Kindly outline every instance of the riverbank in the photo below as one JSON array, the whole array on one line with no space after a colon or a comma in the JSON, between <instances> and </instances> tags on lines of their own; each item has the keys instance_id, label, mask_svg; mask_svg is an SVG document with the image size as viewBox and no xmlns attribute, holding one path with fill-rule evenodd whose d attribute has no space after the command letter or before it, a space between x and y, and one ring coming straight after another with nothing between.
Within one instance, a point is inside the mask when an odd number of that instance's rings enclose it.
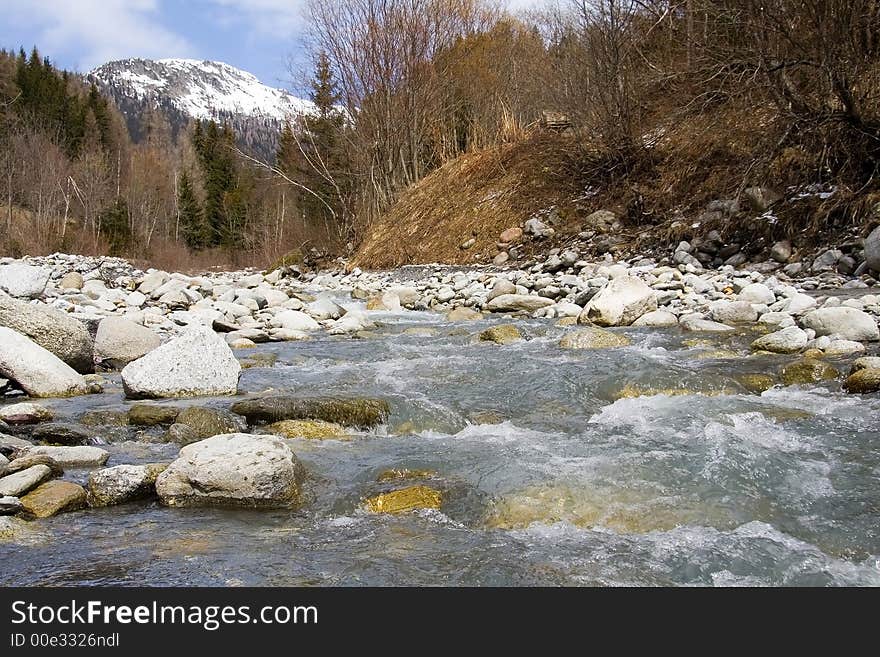
<instances>
[{"instance_id":1,"label":"riverbank","mask_svg":"<svg viewBox=\"0 0 880 657\"><path fill-rule=\"evenodd\" d=\"M702 271L691 263L585 262L561 252L524 270L423 267L384 272L231 272L198 276L138 271L123 261L61 256L16 263L18 301L2 300L19 336L38 325L47 351L84 379L73 397L25 397L7 382L1 447L5 458L2 539L5 583L184 583L223 584L472 583L593 584L876 583L877 519L872 502L877 396L846 391L850 371L876 372L878 298L863 280L828 272L801 278L726 268ZM90 339L96 375L80 358ZM24 308L50 318L21 324ZM85 335L53 314L51 307L85 328ZM861 374L855 383L870 387L873 375Z\"/></svg>"}]
</instances>

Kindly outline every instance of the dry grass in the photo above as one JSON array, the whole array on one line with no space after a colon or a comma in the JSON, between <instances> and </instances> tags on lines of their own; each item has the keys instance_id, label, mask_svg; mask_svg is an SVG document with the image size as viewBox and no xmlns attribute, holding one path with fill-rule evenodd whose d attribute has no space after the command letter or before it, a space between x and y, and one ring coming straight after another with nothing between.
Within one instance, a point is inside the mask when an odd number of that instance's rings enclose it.
<instances>
[{"instance_id":1,"label":"dry grass","mask_svg":"<svg viewBox=\"0 0 880 657\"><path fill-rule=\"evenodd\" d=\"M386 214L369 229L353 260L354 265L369 268L390 268L406 264L439 262L461 264L489 261L497 252L496 243L501 232L510 227L519 226L534 213L550 207L563 205L573 190L559 184L562 161L560 143L565 138L534 131L519 142L464 155L445 165L405 192ZM473 237L477 242L465 251L459 246Z\"/></svg>"}]
</instances>

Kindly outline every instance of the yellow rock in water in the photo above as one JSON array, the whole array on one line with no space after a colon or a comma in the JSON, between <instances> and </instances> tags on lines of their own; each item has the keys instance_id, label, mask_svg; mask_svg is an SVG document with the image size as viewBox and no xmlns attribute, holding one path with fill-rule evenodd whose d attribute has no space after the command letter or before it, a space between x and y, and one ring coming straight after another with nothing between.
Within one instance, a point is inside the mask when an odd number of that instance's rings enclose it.
<instances>
[{"instance_id":1,"label":"yellow rock in water","mask_svg":"<svg viewBox=\"0 0 880 657\"><path fill-rule=\"evenodd\" d=\"M376 513L389 513L394 514L406 512L418 509L440 509L442 502L441 492L426 486L413 486L407 488L380 494L365 501L365 507L370 511Z\"/></svg>"},{"instance_id":2,"label":"yellow rock in water","mask_svg":"<svg viewBox=\"0 0 880 657\"><path fill-rule=\"evenodd\" d=\"M577 325L577 317L563 317L556 322L554 326L561 327L566 327L573 326Z\"/></svg>"},{"instance_id":3,"label":"yellow rock in water","mask_svg":"<svg viewBox=\"0 0 880 657\"><path fill-rule=\"evenodd\" d=\"M517 327L511 324L504 324L492 327L480 333L479 338L482 341L493 342L500 345L507 345L523 340L522 335Z\"/></svg>"},{"instance_id":4,"label":"yellow rock in water","mask_svg":"<svg viewBox=\"0 0 880 657\"><path fill-rule=\"evenodd\" d=\"M330 439L341 439L350 438L344 427L338 424L319 420L284 420L271 424L267 428L271 433L288 438L300 438L313 440Z\"/></svg>"},{"instance_id":5,"label":"yellow rock in water","mask_svg":"<svg viewBox=\"0 0 880 657\"><path fill-rule=\"evenodd\" d=\"M745 387L748 391L756 394L760 394L776 385L777 381L776 378L770 375L754 373L756 374L743 374L735 377L737 381Z\"/></svg>"},{"instance_id":6,"label":"yellow rock in water","mask_svg":"<svg viewBox=\"0 0 880 657\"><path fill-rule=\"evenodd\" d=\"M740 358L739 354L731 350L720 349L700 353L696 357L697 360L722 359L729 359Z\"/></svg>"},{"instance_id":7,"label":"yellow rock in water","mask_svg":"<svg viewBox=\"0 0 880 657\"><path fill-rule=\"evenodd\" d=\"M437 475L436 471L417 469L404 469L393 468L384 471L378 475L377 482L384 482L398 480L406 480L430 478Z\"/></svg>"}]
</instances>

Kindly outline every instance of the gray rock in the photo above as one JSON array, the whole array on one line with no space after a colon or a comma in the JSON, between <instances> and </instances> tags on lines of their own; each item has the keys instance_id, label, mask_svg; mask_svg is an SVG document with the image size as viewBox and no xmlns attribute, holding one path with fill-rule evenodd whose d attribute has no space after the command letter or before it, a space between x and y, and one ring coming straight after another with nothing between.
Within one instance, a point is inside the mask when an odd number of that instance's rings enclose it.
<instances>
[{"instance_id":1,"label":"gray rock","mask_svg":"<svg viewBox=\"0 0 880 657\"><path fill-rule=\"evenodd\" d=\"M746 286L739 292L738 297L739 301L746 301L753 304L765 304L770 305L776 302L776 296L767 286L762 283L753 283Z\"/></svg>"},{"instance_id":2,"label":"gray rock","mask_svg":"<svg viewBox=\"0 0 880 657\"><path fill-rule=\"evenodd\" d=\"M880 332L874 319L868 314L860 310L844 306L821 308L808 313L803 318L802 322L804 327L814 330L817 336L836 335L841 339L860 341L875 341L880 340Z\"/></svg>"},{"instance_id":3,"label":"gray rock","mask_svg":"<svg viewBox=\"0 0 880 657\"><path fill-rule=\"evenodd\" d=\"M880 227L876 227L865 239L864 244L864 254L867 267L875 272L880 272Z\"/></svg>"},{"instance_id":4,"label":"gray rock","mask_svg":"<svg viewBox=\"0 0 880 657\"><path fill-rule=\"evenodd\" d=\"M60 466L66 468L78 468L101 465L105 464L109 456L109 452L101 448L90 446L33 446L22 449L21 456L41 455L48 456Z\"/></svg>"},{"instance_id":5,"label":"gray rock","mask_svg":"<svg viewBox=\"0 0 880 657\"><path fill-rule=\"evenodd\" d=\"M57 287L62 290L71 290L78 291L82 289L84 284L83 276L77 272L69 272L60 279Z\"/></svg>"},{"instance_id":6,"label":"gray rock","mask_svg":"<svg viewBox=\"0 0 880 657\"><path fill-rule=\"evenodd\" d=\"M787 354L797 353L801 351L806 347L808 340L806 332L796 326L791 326L761 337L752 342L751 347L754 350L760 350L774 353Z\"/></svg>"},{"instance_id":7,"label":"gray rock","mask_svg":"<svg viewBox=\"0 0 880 657\"><path fill-rule=\"evenodd\" d=\"M20 387L33 397L64 397L88 393L88 387L84 378L56 356L20 333L4 327L0 327L0 374L17 382Z\"/></svg>"},{"instance_id":8,"label":"gray rock","mask_svg":"<svg viewBox=\"0 0 880 657\"><path fill-rule=\"evenodd\" d=\"M42 295L51 275L51 271L45 268L32 266L22 262L14 262L6 265L0 265L0 290L3 290L13 297L24 298L36 298Z\"/></svg>"},{"instance_id":9,"label":"gray rock","mask_svg":"<svg viewBox=\"0 0 880 657\"><path fill-rule=\"evenodd\" d=\"M555 232L553 228L550 227L539 219L534 217L527 220L524 225L524 230L526 234L529 234L536 238L543 238L552 236Z\"/></svg>"},{"instance_id":10,"label":"gray rock","mask_svg":"<svg viewBox=\"0 0 880 657\"><path fill-rule=\"evenodd\" d=\"M7 515L14 515L20 512L23 508L21 502L17 497L9 496L0 497L0 515L6 516ZM4 526L0 524L0 539L4 538Z\"/></svg>"},{"instance_id":11,"label":"gray rock","mask_svg":"<svg viewBox=\"0 0 880 657\"><path fill-rule=\"evenodd\" d=\"M160 346L161 342L159 336L149 329L121 317L108 317L101 320L98 326L95 342L95 354L98 359L114 367L123 367L129 363L143 356Z\"/></svg>"},{"instance_id":12,"label":"gray rock","mask_svg":"<svg viewBox=\"0 0 880 657\"><path fill-rule=\"evenodd\" d=\"M235 394L242 368L227 343L211 329L200 325L190 325L182 335L166 343L139 359L128 364L122 371L122 380L126 396L130 398L154 398Z\"/></svg>"},{"instance_id":13,"label":"gray rock","mask_svg":"<svg viewBox=\"0 0 880 657\"><path fill-rule=\"evenodd\" d=\"M784 312L769 312L761 315L758 319L758 323L763 324L772 329L781 329L796 325L792 316Z\"/></svg>"},{"instance_id":14,"label":"gray rock","mask_svg":"<svg viewBox=\"0 0 880 657\"><path fill-rule=\"evenodd\" d=\"M89 373L94 371L93 353L93 340L85 325L68 314L47 306L31 304L0 294L0 326L7 327L27 337L62 360L80 373Z\"/></svg>"},{"instance_id":15,"label":"gray rock","mask_svg":"<svg viewBox=\"0 0 880 657\"><path fill-rule=\"evenodd\" d=\"M497 278L495 281L493 286L486 299L490 301L502 295L511 295L516 294L516 286L508 280L503 278Z\"/></svg>"},{"instance_id":16,"label":"gray rock","mask_svg":"<svg viewBox=\"0 0 880 657\"><path fill-rule=\"evenodd\" d=\"M586 306L578 319L578 323L585 324L592 323L602 326L628 326L646 313L657 310L657 297L655 291L639 279L628 276L621 276L611 281L594 296Z\"/></svg>"},{"instance_id":17,"label":"gray rock","mask_svg":"<svg viewBox=\"0 0 880 657\"><path fill-rule=\"evenodd\" d=\"M23 402L0 407L0 420L14 425L27 424L34 424L40 422L51 420L54 416L51 410L42 405L30 402Z\"/></svg>"},{"instance_id":18,"label":"gray rock","mask_svg":"<svg viewBox=\"0 0 880 657\"><path fill-rule=\"evenodd\" d=\"M826 251L814 260L812 266L812 272L832 271L835 270L838 262L843 255L841 251L837 249L832 249Z\"/></svg>"},{"instance_id":19,"label":"gray rock","mask_svg":"<svg viewBox=\"0 0 880 657\"><path fill-rule=\"evenodd\" d=\"M741 323L754 322L758 316L756 311L748 301L730 301L720 300L710 304L709 308L709 312L711 319L717 322L730 323Z\"/></svg>"},{"instance_id":20,"label":"gray rock","mask_svg":"<svg viewBox=\"0 0 880 657\"><path fill-rule=\"evenodd\" d=\"M271 321L273 327L304 332L318 330L320 326L317 321L307 314L300 311L284 309L275 314Z\"/></svg>"},{"instance_id":21,"label":"gray rock","mask_svg":"<svg viewBox=\"0 0 880 657\"><path fill-rule=\"evenodd\" d=\"M863 369L876 369L880 370L880 357L876 356L865 356L859 358L853 362L850 373Z\"/></svg>"},{"instance_id":22,"label":"gray rock","mask_svg":"<svg viewBox=\"0 0 880 657\"><path fill-rule=\"evenodd\" d=\"M116 505L151 497L155 495L155 483L158 476L168 467L163 464L151 464L149 465L121 465L96 471L90 474L88 484L88 501L91 506L98 507Z\"/></svg>"},{"instance_id":23,"label":"gray rock","mask_svg":"<svg viewBox=\"0 0 880 657\"><path fill-rule=\"evenodd\" d=\"M784 264L788 263L792 255L792 245L790 241L786 240L778 241L772 246L770 254L771 259L779 263Z\"/></svg>"},{"instance_id":24,"label":"gray rock","mask_svg":"<svg viewBox=\"0 0 880 657\"><path fill-rule=\"evenodd\" d=\"M302 500L301 483L304 477L304 469L288 445L278 438L256 436L248 434L228 434L217 436L183 447L178 457L156 480L156 490L163 504L177 507L200 506L227 506L251 508L286 508L298 506Z\"/></svg>"},{"instance_id":25,"label":"gray rock","mask_svg":"<svg viewBox=\"0 0 880 657\"><path fill-rule=\"evenodd\" d=\"M65 423L53 423L39 424L31 434L31 439L45 444L58 445L81 445L89 443L91 436L87 431L76 425Z\"/></svg>"},{"instance_id":26,"label":"gray rock","mask_svg":"<svg viewBox=\"0 0 880 657\"><path fill-rule=\"evenodd\" d=\"M656 310L643 315L632 324L633 327L668 327L678 325L678 318L673 314L665 310Z\"/></svg>"},{"instance_id":27,"label":"gray rock","mask_svg":"<svg viewBox=\"0 0 880 657\"><path fill-rule=\"evenodd\" d=\"M553 305L553 301L544 297L528 295L514 294L503 294L491 299L486 306L486 309L492 312L530 312Z\"/></svg>"},{"instance_id":28,"label":"gray rock","mask_svg":"<svg viewBox=\"0 0 880 657\"><path fill-rule=\"evenodd\" d=\"M216 435L240 432L246 428L240 416L229 411L203 407L189 407L181 410L176 419L176 424L187 426L195 440L201 440Z\"/></svg>"},{"instance_id":29,"label":"gray rock","mask_svg":"<svg viewBox=\"0 0 880 657\"><path fill-rule=\"evenodd\" d=\"M679 323L682 328L687 331L700 332L729 332L735 329L725 324L707 320L698 315L686 315L679 318Z\"/></svg>"},{"instance_id":30,"label":"gray rock","mask_svg":"<svg viewBox=\"0 0 880 657\"><path fill-rule=\"evenodd\" d=\"M20 497L51 477L52 473L50 468L45 465L34 465L34 466L0 478L0 497L9 496Z\"/></svg>"}]
</instances>

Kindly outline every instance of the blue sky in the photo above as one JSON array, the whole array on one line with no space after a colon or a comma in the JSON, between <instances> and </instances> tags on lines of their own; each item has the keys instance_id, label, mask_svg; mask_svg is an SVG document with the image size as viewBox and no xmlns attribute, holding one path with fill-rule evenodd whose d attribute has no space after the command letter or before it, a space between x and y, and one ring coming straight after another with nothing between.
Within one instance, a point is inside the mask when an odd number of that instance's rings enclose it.
<instances>
[{"instance_id":1,"label":"blue sky","mask_svg":"<svg viewBox=\"0 0 880 657\"><path fill-rule=\"evenodd\" d=\"M290 73L290 61L302 63L303 13L306 0L0 0L0 44L7 48L30 47L35 45L58 66L83 72L111 60L132 57L156 58L185 57L223 61L253 73L267 85L295 89L302 82ZM530 0L506 0L508 4L521 7L533 4Z\"/></svg>"}]
</instances>

